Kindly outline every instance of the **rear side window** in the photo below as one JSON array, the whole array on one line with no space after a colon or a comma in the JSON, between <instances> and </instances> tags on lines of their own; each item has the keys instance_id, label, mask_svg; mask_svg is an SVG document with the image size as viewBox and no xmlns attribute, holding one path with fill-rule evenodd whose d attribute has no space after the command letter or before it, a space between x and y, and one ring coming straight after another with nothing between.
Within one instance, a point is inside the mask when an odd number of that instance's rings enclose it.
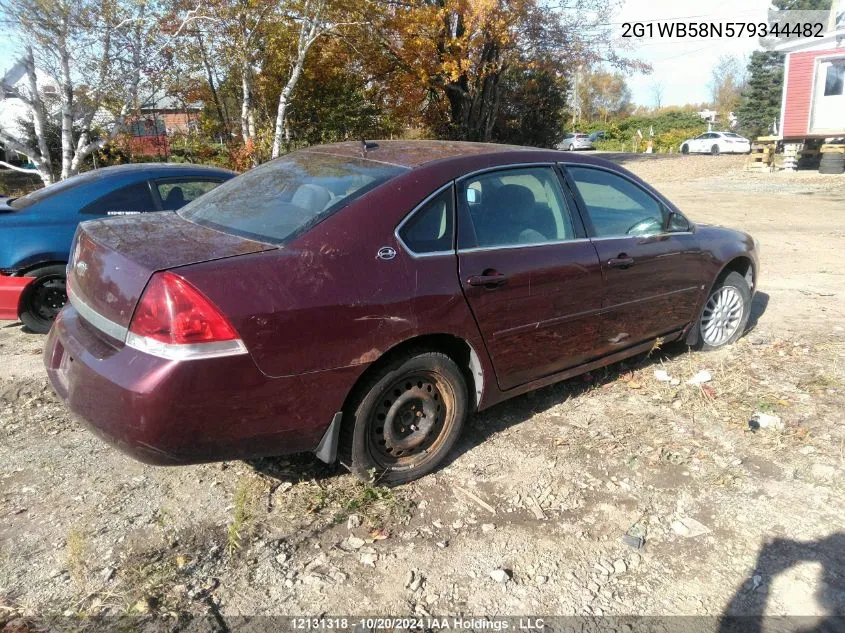
<instances>
[{"instance_id":1,"label":"rear side window","mask_svg":"<svg viewBox=\"0 0 845 633\"><path fill-rule=\"evenodd\" d=\"M570 213L562 193L556 173L547 166L491 172L463 181L459 187L458 200L465 213L461 217L468 216L473 226L460 228L459 244L461 248L483 247L509 247L569 240L575 238L575 234Z\"/></svg>"},{"instance_id":2,"label":"rear side window","mask_svg":"<svg viewBox=\"0 0 845 633\"><path fill-rule=\"evenodd\" d=\"M178 181L160 181L155 184L162 202L162 209L174 211L179 209L186 204L217 187L221 181L203 180L191 180L187 179Z\"/></svg>"},{"instance_id":3,"label":"rear side window","mask_svg":"<svg viewBox=\"0 0 845 633\"><path fill-rule=\"evenodd\" d=\"M87 215L111 216L116 215L126 215L156 210L155 208L150 190L147 182L140 182L120 188L103 196L82 208L81 213Z\"/></svg>"},{"instance_id":4,"label":"rear side window","mask_svg":"<svg viewBox=\"0 0 845 633\"><path fill-rule=\"evenodd\" d=\"M397 175L406 171L404 168L361 158L326 154L304 150L269 162L230 180L181 209L178 213L185 219L223 231L266 242L283 243L301 234L338 209Z\"/></svg>"},{"instance_id":5,"label":"rear side window","mask_svg":"<svg viewBox=\"0 0 845 633\"><path fill-rule=\"evenodd\" d=\"M406 246L415 253L422 254L440 252L451 252L453 248L453 241L454 201L453 190L450 186L427 203L404 223L399 232L400 237Z\"/></svg>"}]
</instances>

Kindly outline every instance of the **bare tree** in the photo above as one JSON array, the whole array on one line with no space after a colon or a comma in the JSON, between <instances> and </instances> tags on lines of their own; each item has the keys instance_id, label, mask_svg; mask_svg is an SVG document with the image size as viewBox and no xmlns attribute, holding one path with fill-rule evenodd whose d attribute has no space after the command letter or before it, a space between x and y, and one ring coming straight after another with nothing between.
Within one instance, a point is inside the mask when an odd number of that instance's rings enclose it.
<instances>
[{"instance_id":1,"label":"bare tree","mask_svg":"<svg viewBox=\"0 0 845 633\"><path fill-rule=\"evenodd\" d=\"M711 72L711 80L709 84L714 109L718 112L720 116L725 117L739 106L743 89L746 82L745 63L739 56L721 56Z\"/></svg>"},{"instance_id":2,"label":"bare tree","mask_svg":"<svg viewBox=\"0 0 845 633\"><path fill-rule=\"evenodd\" d=\"M20 137L19 131L0 129L0 139L10 148L28 157L44 183L49 184L55 180L54 163L46 138L47 123L56 117L44 102L35 65L52 77L59 89L60 107L58 122L61 132L60 178L64 179L78 173L85 159L110 142L125 128L129 114L136 111L141 102L142 93L151 94L161 76L170 49L188 23L202 17L198 8L187 11L180 19L147 8L145 1L117 0L54 0L48 3L37 0L0 0L0 8L14 25L24 50L23 58L27 79L26 89L15 95L27 106L35 137L34 143Z\"/></svg>"},{"instance_id":3,"label":"bare tree","mask_svg":"<svg viewBox=\"0 0 845 633\"><path fill-rule=\"evenodd\" d=\"M665 86L663 82L656 81L651 84L651 90L656 110L662 107Z\"/></svg>"},{"instance_id":4,"label":"bare tree","mask_svg":"<svg viewBox=\"0 0 845 633\"><path fill-rule=\"evenodd\" d=\"M333 22L328 19L329 0L305 0L300 14L290 14L286 16L298 23L298 35L296 49L291 66L290 74L280 94L276 115L272 152L272 158L280 156L287 112L292 94L301 76L308 52L317 40L323 35L340 27L362 23L357 21L343 21Z\"/></svg>"}]
</instances>

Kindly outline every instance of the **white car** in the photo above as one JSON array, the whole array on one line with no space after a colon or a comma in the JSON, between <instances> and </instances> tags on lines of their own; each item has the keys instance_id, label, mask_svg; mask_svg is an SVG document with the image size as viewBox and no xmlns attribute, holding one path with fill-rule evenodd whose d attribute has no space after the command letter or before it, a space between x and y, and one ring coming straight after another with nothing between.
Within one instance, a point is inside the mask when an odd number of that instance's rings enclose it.
<instances>
[{"instance_id":1,"label":"white car","mask_svg":"<svg viewBox=\"0 0 845 633\"><path fill-rule=\"evenodd\" d=\"M591 138L587 134L577 133L567 133L561 142L557 146L558 149L571 151L580 150L586 150L594 148Z\"/></svg>"},{"instance_id":2,"label":"white car","mask_svg":"<svg viewBox=\"0 0 845 633\"><path fill-rule=\"evenodd\" d=\"M688 139L681 144L680 149L681 153L685 154L692 153L708 153L714 155L722 153L749 153L751 148L751 144L750 140L737 134L730 132L708 132L692 139Z\"/></svg>"}]
</instances>

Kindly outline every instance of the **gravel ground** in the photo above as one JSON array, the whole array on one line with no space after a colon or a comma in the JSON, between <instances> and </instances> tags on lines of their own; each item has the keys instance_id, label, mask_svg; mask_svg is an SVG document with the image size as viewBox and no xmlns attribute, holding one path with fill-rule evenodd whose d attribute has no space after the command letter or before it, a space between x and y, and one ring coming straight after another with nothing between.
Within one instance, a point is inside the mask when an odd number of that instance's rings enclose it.
<instances>
[{"instance_id":1,"label":"gravel ground","mask_svg":"<svg viewBox=\"0 0 845 633\"><path fill-rule=\"evenodd\" d=\"M810 174L750 174L740 171L744 156L615 158L659 187L694 219L747 229L761 240L764 270L749 333L730 349L703 355L675 346L515 399L473 417L448 466L421 481L393 490L365 485L309 456L175 468L155 468L136 463L101 443L71 419L49 390L40 363L43 338L8 323L0 332L0 624L16 617L15 625L54 623L68 617L210 616L217 624L251 614L353 614L408 615L509 614L652 615L787 614L817 617L845 613L845 424L845 329L842 322L845 282L839 263L845 227L845 177ZM755 431L748 426L755 411L779 420ZM685 381L703 369L712 376L704 385L688 385ZM680 384L657 381L654 370L664 370ZM645 540L638 550L621 541L623 535Z\"/></svg>"}]
</instances>

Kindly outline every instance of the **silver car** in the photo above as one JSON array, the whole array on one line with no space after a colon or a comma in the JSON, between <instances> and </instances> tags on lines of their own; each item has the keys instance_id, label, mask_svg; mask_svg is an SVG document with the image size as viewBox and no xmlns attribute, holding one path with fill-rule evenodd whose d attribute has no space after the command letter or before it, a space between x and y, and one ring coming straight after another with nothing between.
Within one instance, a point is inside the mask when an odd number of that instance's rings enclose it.
<instances>
[{"instance_id":1,"label":"silver car","mask_svg":"<svg viewBox=\"0 0 845 633\"><path fill-rule=\"evenodd\" d=\"M585 150L594 148L592 141L587 134L577 133L567 133L557 148L559 149L571 151L578 150Z\"/></svg>"}]
</instances>

